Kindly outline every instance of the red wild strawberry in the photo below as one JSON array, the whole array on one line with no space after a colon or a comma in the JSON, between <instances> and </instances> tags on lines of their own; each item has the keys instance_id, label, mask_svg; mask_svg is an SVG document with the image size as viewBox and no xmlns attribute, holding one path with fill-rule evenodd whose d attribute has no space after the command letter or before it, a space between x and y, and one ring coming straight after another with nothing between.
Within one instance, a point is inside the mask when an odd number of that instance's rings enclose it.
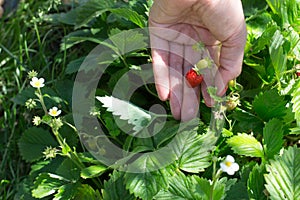
<instances>
[{"instance_id":1,"label":"red wild strawberry","mask_svg":"<svg viewBox=\"0 0 300 200\"><path fill-rule=\"evenodd\" d=\"M186 74L186 76L185 76L189 84L189 86L193 88L199 85L200 85L203 80L203 76L202 75L197 73L194 69L190 69Z\"/></svg>"},{"instance_id":2,"label":"red wild strawberry","mask_svg":"<svg viewBox=\"0 0 300 200\"><path fill-rule=\"evenodd\" d=\"M300 75L300 64L298 64L295 66L296 70L296 76L299 77Z\"/></svg>"}]
</instances>

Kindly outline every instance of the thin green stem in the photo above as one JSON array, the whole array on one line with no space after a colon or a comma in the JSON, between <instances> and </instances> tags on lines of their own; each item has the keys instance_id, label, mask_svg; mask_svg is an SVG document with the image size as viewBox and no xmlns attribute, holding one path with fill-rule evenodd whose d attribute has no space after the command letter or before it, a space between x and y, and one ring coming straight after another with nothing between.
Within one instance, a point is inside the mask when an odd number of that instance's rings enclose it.
<instances>
[{"instance_id":1,"label":"thin green stem","mask_svg":"<svg viewBox=\"0 0 300 200\"><path fill-rule=\"evenodd\" d=\"M215 173L213 175L213 179L211 187L210 196L210 200L213 200L214 189L215 185L219 178L222 173L222 170L220 169ZM214 166L216 163L217 162L214 162Z\"/></svg>"},{"instance_id":2,"label":"thin green stem","mask_svg":"<svg viewBox=\"0 0 300 200\"><path fill-rule=\"evenodd\" d=\"M45 105L42 93L40 89L41 88L37 88L38 94L39 95L37 95L39 99L43 109L44 112L47 116L48 112L47 109Z\"/></svg>"},{"instance_id":3,"label":"thin green stem","mask_svg":"<svg viewBox=\"0 0 300 200\"><path fill-rule=\"evenodd\" d=\"M77 151L73 151L70 146L66 143L57 130L54 130L52 129L53 134L55 135L56 139L61 147L63 148L61 149L67 149L68 151L69 152L62 154L64 155L71 159L74 164L81 170L82 170L86 167L85 166L80 160L76 152ZM91 179L98 188L103 188L103 186L101 182L94 179Z\"/></svg>"}]
</instances>

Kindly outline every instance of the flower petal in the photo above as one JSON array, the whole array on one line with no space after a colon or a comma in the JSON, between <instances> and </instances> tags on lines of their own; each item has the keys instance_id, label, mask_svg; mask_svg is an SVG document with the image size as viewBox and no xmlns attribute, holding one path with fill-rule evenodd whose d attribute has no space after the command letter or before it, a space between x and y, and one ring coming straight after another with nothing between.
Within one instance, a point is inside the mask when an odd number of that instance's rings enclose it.
<instances>
[{"instance_id":1,"label":"flower petal","mask_svg":"<svg viewBox=\"0 0 300 200\"><path fill-rule=\"evenodd\" d=\"M41 83L39 84L43 84L45 80L43 79L45 78L40 78L38 81Z\"/></svg>"},{"instance_id":2,"label":"flower petal","mask_svg":"<svg viewBox=\"0 0 300 200\"><path fill-rule=\"evenodd\" d=\"M229 175L234 175L235 171L231 169L229 169L225 172Z\"/></svg>"},{"instance_id":3,"label":"flower petal","mask_svg":"<svg viewBox=\"0 0 300 200\"><path fill-rule=\"evenodd\" d=\"M221 162L223 163L220 163L221 170L224 172L227 172L228 170L228 168L225 163Z\"/></svg>"},{"instance_id":4,"label":"flower petal","mask_svg":"<svg viewBox=\"0 0 300 200\"><path fill-rule=\"evenodd\" d=\"M227 155L225 159L226 162L229 162L234 163L235 161L234 157L230 155Z\"/></svg>"},{"instance_id":5,"label":"flower petal","mask_svg":"<svg viewBox=\"0 0 300 200\"><path fill-rule=\"evenodd\" d=\"M239 170L239 165L236 163L232 163L231 168L232 170L237 171Z\"/></svg>"}]
</instances>

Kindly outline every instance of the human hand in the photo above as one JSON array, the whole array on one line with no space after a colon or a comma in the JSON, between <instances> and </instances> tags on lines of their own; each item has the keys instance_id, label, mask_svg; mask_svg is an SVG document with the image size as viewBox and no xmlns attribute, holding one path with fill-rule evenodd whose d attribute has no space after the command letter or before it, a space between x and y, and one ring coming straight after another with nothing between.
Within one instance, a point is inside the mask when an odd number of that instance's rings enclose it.
<instances>
[{"instance_id":1,"label":"human hand","mask_svg":"<svg viewBox=\"0 0 300 200\"><path fill-rule=\"evenodd\" d=\"M189 69L202 58L207 56L202 53L194 51L192 47L195 43L200 41L204 43L211 57L214 61L218 68L213 80L204 74L204 81L201 85L201 89L203 97L207 106L213 106L212 100L207 92L207 87L213 85L217 87L217 94L221 96L225 94L227 87L227 83L238 76L241 72L241 68L242 64L246 39L246 28L241 0L156 0L151 8L149 18L149 25L153 64L153 68L156 87L160 99L164 101L169 99L172 113L175 119L186 121L195 117L198 113L199 108L200 92L199 87L191 88L186 85L184 76Z\"/></svg>"},{"instance_id":2,"label":"human hand","mask_svg":"<svg viewBox=\"0 0 300 200\"><path fill-rule=\"evenodd\" d=\"M1 18L4 12L2 5L4 4L4 0L0 0L0 18Z\"/></svg>"}]
</instances>

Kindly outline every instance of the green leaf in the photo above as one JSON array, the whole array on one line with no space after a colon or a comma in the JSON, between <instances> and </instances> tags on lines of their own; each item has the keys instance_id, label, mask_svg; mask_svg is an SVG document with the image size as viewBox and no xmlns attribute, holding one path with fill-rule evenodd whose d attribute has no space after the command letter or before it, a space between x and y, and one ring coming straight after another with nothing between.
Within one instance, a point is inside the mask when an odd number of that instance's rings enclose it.
<instances>
[{"instance_id":1,"label":"green leaf","mask_svg":"<svg viewBox=\"0 0 300 200\"><path fill-rule=\"evenodd\" d=\"M266 185L266 189L267 189L270 195L271 199L278 200L284 199L293 200L300 199L300 167L299 169L300 163L300 149L295 146L293 147L289 147L286 151L285 149L281 156L275 156L274 160L270 160L270 164L266 166L268 174L265 174Z\"/></svg>"},{"instance_id":2,"label":"green leaf","mask_svg":"<svg viewBox=\"0 0 300 200\"><path fill-rule=\"evenodd\" d=\"M191 200L196 199L195 194L195 189L196 181L189 176L186 176L185 174L178 170L176 170L174 175L169 178L169 187L166 189L161 190L155 197L154 199L161 200L169 199L180 200L187 200L185 199Z\"/></svg>"},{"instance_id":3,"label":"green leaf","mask_svg":"<svg viewBox=\"0 0 300 200\"><path fill-rule=\"evenodd\" d=\"M68 64L65 71L66 74L72 74L78 71L81 65L86 57L80 57L80 58L73 60L70 62Z\"/></svg>"},{"instance_id":4,"label":"green leaf","mask_svg":"<svg viewBox=\"0 0 300 200\"><path fill-rule=\"evenodd\" d=\"M56 171L55 169L55 174L62 176L70 180L78 181L80 178L80 170L76 164L71 159L67 157L61 162L59 162L59 167L58 165ZM51 167L55 167L53 166L48 166ZM49 172L49 170L46 171ZM52 159L51 161L53 161Z\"/></svg>"},{"instance_id":5,"label":"green leaf","mask_svg":"<svg viewBox=\"0 0 300 200\"><path fill-rule=\"evenodd\" d=\"M81 186L77 188L76 193L74 199L75 200L84 200L82 199L91 200L97 200L102 199L102 198L99 191L92 188L92 186L86 184L82 184Z\"/></svg>"},{"instance_id":6,"label":"green leaf","mask_svg":"<svg viewBox=\"0 0 300 200\"><path fill-rule=\"evenodd\" d=\"M292 127L294 128L290 128L290 130L289 134L291 134L300 135L300 127Z\"/></svg>"},{"instance_id":7,"label":"green leaf","mask_svg":"<svg viewBox=\"0 0 300 200\"><path fill-rule=\"evenodd\" d=\"M210 199L216 200L220 200L224 198L225 196L225 190L226 186L225 183L227 180L227 178L219 179L221 180L216 180L214 187L209 180L197 176L193 176L193 177L196 181L196 193L198 193L198 198L196 199L207 200L212 200Z\"/></svg>"},{"instance_id":8,"label":"green leaf","mask_svg":"<svg viewBox=\"0 0 300 200\"><path fill-rule=\"evenodd\" d=\"M260 37L259 37L255 43L253 48L254 48L252 52L254 54L258 53L262 50L266 48L266 46L270 44L271 43L271 39L275 32L278 28L276 24L274 23L269 23L265 28L262 33Z\"/></svg>"},{"instance_id":9,"label":"green leaf","mask_svg":"<svg viewBox=\"0 0 300 200\"><path fill-rule=\"evenodd\" d=\"M241 169L239 171L240 178L236 182L230 189L226 191L226 195L225 200L249 200L249 198L247 190L247 182L249 178L249 175L252 169L255 164L254 162L249 162L247 163L243 163L245 164L241 165Z\"/></svg>"},{"instance_id":10,"label":"green leaf","mask_svg":"<svg viewBox=\"0 0 300 200\"><path fill-rule=\"evenodd\" d=\"M76 18L77 16L76 9L74 9L66 13L62 13L56 14L45 15L44 20L49 22L56 23L61 23L71 25L75 25L76 23Z\"/></svg>"},{"instance_id":11,"label":"green leaf","mask_svg":"<svg viewBox=\"0 0 300 200\"><path fill-rule=\"evenodd\" d=\"M104 118L105 124L105 126L108 130L110 135L114 137L116 137L121 133L121 129L120 131L118 124L114 122L114 119L110 117L106 117Z\"/></svg>"},{"instance_id":12,"label":"green leaf","mask_svg":"<svg viewBox=\"0 0 300 200\"><path fill-rule=\"evenodd\" d=\"M110 11L115 14L119 16L123 17L129 20L141 28L145 27L145 24L146 20L143 16L138 14L136 11L126 8L118 8L116 9L111 9Z\"/></svg>"},{"instance_id":13,"label":"green leaf","mask_svg":"<svg viewBox=\"0 0 300 200\"><path fill-rule=\"evenodd\" d=\"M253 102L253 108L260 118L261 118L265 121L269 121L271 119L275 117L278 118L283 117L286 113L286 109L285 104L286 106L286 100L285 102L284 97L280 96L274 88L273 90L269 90L256 96Z\"/></svg>"},{"instance_id":14,"label":"green leaf","mask_svg":"<svg viewBox=\"0 0 300 200\"><path fill-rule=\"evenodd\" d=\"M23 200L35 200L37 199L33 197L31 192L32 186L32 181L29 177L28 175L27 177L24 177L19 183L17 191L16 189L17 193L15 194L14 195L14 199Z\"/></svg>"},{"instance_id":15,"label":"green leaf","mask_svg":"<svg viewBox=\"0 0 300 200\"><path fill-rule=\"evenodd\" d=\"M198 135L196 130L191 130L189 131L185 131L178 133L174 139L173 138L172 143L170 146L173 150L177 156L178 160L178 164L179 168L187 172L196 173L202 171L206 168L211 165L211 156L209 151L212 150L216 141L216 137L212 134L208 133L200 136Z\"/></svg>"},{"instance_id":16,"label":"green leaf","mask_svg":"<svg viewBox=\"0 0 300 200\"><path fill-rule=\"evenodd\" d=\"M255 133L261 133L264 125L262 121L256 116L253 114L249 112L237 110L234 113L230 114L236 122L234 127L234 132L247 132L252 131Z\"/></svg>"},{"instance_id":17,"label":"green leaf","mask_svg":"<svg viewBox=\"0 0 300 200\"><path fill-rule=\"evenodd\" d=\"M130 193L142 199L152 199L154 195L156 195L161 189L166 188L168 184L167 179L168 175L168 171L166 170L165 166L167 166L176 159L174 154L171 150L166 147L153 152L145 153L141 154L141 156L131 163L126 167L127 172L124 176L126 185L126 189L130 190Z\"/></svg>"},{"instance_id":18,"label":"green leaf","mask_svg":"<svg viewBox=\"0 0 300 200\"><path fill-rule=\"evenodd\" d=\"M123 55L130 52L142 49L147 47L147 42L146 44L147 37L143 34L136 30L126 30L114 35L110 36L109 40L110 39L114 46L113 50L115 51L118 50L119 55Z\"/></svg>"},{"instance_id":19,"label":"green leaf","mask_svg":"<svg viewBox=\"0 0 300 200\"><path fill-rule=\"evenodd\" d=\"M266 33L267 35L269 31L268 28L268 24L273 21L272 20L271 15L267 12L265 12L265 8L262 9L264 10L255 10L256 13L257 11L256 15L248 17L247 22L247 29L250 36L251 34L251 37L258 38L258 39L254 44L254 48L249 51L246 50L246 53L250 53L252 54L256 52L266 48L266 46L262 46L261 44L264 43L269 44L270 38L271 38L273 34L268 38L267 37L265 41L261 40L262 38L259 36L263 36L265 39ZM260 3L261 5L261 1L259 1Z\"/></svg>"},{"instance_id":20,"label":"green leaf","mask_svg":"<svg viewBox=\"0 0 300 200\"><path fill-rule=\"evenodd\" d=\"M234 150L234 152L240 155L254 157L258 157L262 158L264 155L263 148L260 142L256 140L256 138L251 135L249 135L244 133L242 134L240 133L236 136L234 136L228 139L227 142L230 147Z\"/></svg>"},{"instance_id":21,"label":"green leaf","mask_svg":"<svg viewBox=\"0 0 300 200\"><path fill-rule=\"evenodd\" d=\"M101 175L107 168L106 166L100 165L92 165L94 166L90 166L81 170L80 176L84 179L93 178Z\"/></svg>"},{"instance_id":22,"label":"green leaf","mask_svg":"<svg viewBox=\"0 0 300 200\"><path fill-rule=\"evenodd\" d=\"M108 181L104 181L103 200L115 200L119 199L126 200L134 200L135 198L134 196L130 194L128 190L125 188L124 179L124 173L114 170L112 174L110 174L110 178Z\"/></svg>"},{"instance_id":23,"label":"green leaf","mask_svg":"<svg viewBox=\"0 0 300 200\"><path fill-rule=\"evenodd\" d=\"M72 47L77 44L88 41L91 42L98 44L102 42L103 38L102 41L100 38L96 38L89 29L82 29L84 30L80 30L74 31L65 36L63 41L61 42L60 46L60 50L63 51L64 51ZM79 63L81 58L79 58L69 63L67 66L66 72L72 73L78 71L80 67Z\"/></svg>"},{"instance_id":24,"label":"green leaf","mask_svg":"<svg viewBox=\"0 0 300 200\"><path fill-rule=\"evenodd\" d=\"M262 200L268 199L267 198L264 193L265 188L264 185L265 184L264 177L265 169L264 165L259 165L257 164L252 170L249 176L248 183L247 182L248 187L248 191L249 199Z\"/></svg>"},{"instance_id":25,"label":"green leaf","mask_svg":"<svg viewBox=\"0 0 300 200\"><path fill-rule=\"evenodd\" d=\"M32 162L42 158L43 154L42 153L45 149L45 148L50 146L54 147L58 146L57 142L54 139L49 132L41 128L32 127L32 128L27 129L21 137L18 144L21 156L27 161Z\"/></svg>"},{"instance_id":26,"label":"green leaf","mask_svg":"<svg viewBox=\"0 0 300 200\"><path fill-rule=\"evenodd\" d=\"M294 59L300 60L300 38L299 34L293 27L289 27L289 29L287 31L287 36L286 36L288 41L290 44L290 52L289 52Z\"/></svg>"},{"instance_id":27,"label":"green leaf","mask_svg":"<svg viewBox=\"0 0 300 200\"><path fill-rule=\"evenodd\" d=\"M60 176L54 174L48 173L41 173L36 179L34 183L34 188L32 191L32 196L38 198L43 198L53 194L63 185L66 183L68 183L67 180Z\"/></svg>"},{"instance_id":28,"label":"green leaf","mask_svg":"<svg viewBox=\"0 0 300 200\"><path fill-rule=\"evenodd\" d=\"M270 120L265 126L263 130L263 142L265 154L269 160L270 159L273 158L275 154L279 153L279 151L282 147L284 142L283 139L283 133L284 133L283 129L283 125L281 121L281 120L274 118L275 119Z\"/></svg>"},{"instance_id":29,"label":"green leaf","mask_svg":"<svg viewBox=\"0 0 300 200\"><path fill-rule=\"evenodd\" d=\"M297 5L299 5L299 1L295 0L282 1L280 0L266 0L266 1L274 14L278 15L280 17L281 21L280 21L282 25L285 25L292 24L298 20L300 20L296 17L298 17L298 9Z\"/></svg>"},{"instance_id":30,"label":"green leaf","mask_svg":"<svg viewBox=\"0 0 300 200\"><path fill-rule=\"evenodd\" d=\"M298 127L300 127L300 81L298 81L298 82L294 88L294 91L292 93L292 98L291 102L293 103L293 112L295 113L295 117L297 124Z\"/></svg>"},{"instance_id":31,"label":"green leaf","mask_svg":"<svg viewBox=\"0 0 300 200\"><path fill-rule=\"evenodd\" d=\"M213 187L211 181L200 177L196 175L190 176L186 175L182 172L177 169L173 169L174 172L169 179L169 187L160 191L155 197L155 199L163 200L167 199L186 200L186 199L191 200L208 200L213 199L215 200L220 199L224 199L225 195L225 191L229 190L229 189L236 181L235 179L227 180L227 178L223 178L219 180L218 179Z\"/></svg>"},{"instance_id":32,"label":"green leaf","mask_svg":"<svg viewBox=\"0 0 300 200\"><path fill-rule=\"evenodd\" d=\"M266 2L262 2L259 0L242 0L244 13L246 17L251 16L257 14L257 11L260 10L264 9L265 5L266 7Z\"/></svg>"},{"instance_id":33,"label":"green leaf","mask_svg":"<svg viewBox=\"0 0 300 200\"><path fill-rule=\"evenodd\" d=\"M222 137L229 137L233 136L233 132L224 128L222 130Z\"/></svg>"},{"instance_id":34,"label":"green leaf","mask_svg":"<svg viewBox=\"0 0 300 200\"><path fill-rule=\"evenodd\" d=\"M74 183L63 185L62 186L58 188L57 192L54 196L53 200L65 200L74 199L74 197L78 189L81 185L79 182L76 182Z\"/></svg>"},{"instance_id":35,"label":"green leaf","mask_svg":"<svg viewBox=\"0 0 300 200\"><path fill-rule=\"evenodd\" d=\"M162 170L152 171L153 172L137 173L126 173L125 176L126 189L127 189L137 197L138 197L144 200L152 200L155 195L163 188L166 188L168 183L167 180L166 176L167 176L165 171L163 168Z\"/></svg>"},{"instance_id":36,"label":"green leaf","mask_svg":"<svg viewBox=\"0 0 300 200\"><path fill-rule=\"evenodd\" d=\"M283 72L287 69L286 64L287 58L286 54L283 49L284 39L283 35L281 34L279 30L277 30L272 38L271 44L269 48L269 51L272 62L273 65L275 70L275 74L279 82L281 80L279 79L283 76Z\"/></svg>"},{"instance_id":37,"label":"green leaf","mask_svg":"<svg viewBox=\"0 0 300 200\"><path fill-rule=\"evenodd\" d=\"M89 22L97 17L103 13L114 7L115 3L115 1L113 0L89 0L84 4L76 8L76 22L75 29L77 29L83 26L86 26L88 23Z\"/></svg>"},{"instance_id":38,"label":"green leaf","mask_svg":"<svg viewBox=\"0 0 300 200\"><path fill-rule=\"evenodd\" d=\"M37 98L36 97L34 93L35 93L35 88L31 87L30 88L26 88L17 94L17 95L11 100L18 105L25 105L25 103L28 99L32 98L33 99Z\"/></svg>"},{"instance_id":39,"label":"green leaf","mask_svg":"<svg viewBox=\"0 0 300 200\"><path fill-rule=\"evenodd\" d=\"M161 123L157 123L154 125L153 134L151 135L155 135L153 137L153 142L155 147L158 148L163 146L169 142L179 130L179 128L181 124L174 120L175 121L168 121Z\"/></svg>"},{"instance_id":40,"label":"green leaf","mask_svg":"<svg viewBox=\"0 0 300 200\"><path fill-rule=\"evenodd\" d=\"M230 188L232 189L228 191L226 195L225 200L249 200L248 194L247 193L247 189L245 185L243 184L245 183L240 181L238 182Z\"/></svg>"},{"instance_id":41,"label":"green leaf","mask_svg":"<svg viewBox=\"0 0 300 200\"><path fill-rule=\"evenodd\" d=\"M142 109L126 101L118 99L114 97L110 96L107 96L103 97L96 97L102 104L103 102L103 107L107 108L107 111L112 112L113 115L120 116L120 119L127 120L128 120L128 123L134 125L133 130L135 131L139 131L145 127L146 126L147 126L151 119L151 115Z\"/></svg>"}]
</instances>

